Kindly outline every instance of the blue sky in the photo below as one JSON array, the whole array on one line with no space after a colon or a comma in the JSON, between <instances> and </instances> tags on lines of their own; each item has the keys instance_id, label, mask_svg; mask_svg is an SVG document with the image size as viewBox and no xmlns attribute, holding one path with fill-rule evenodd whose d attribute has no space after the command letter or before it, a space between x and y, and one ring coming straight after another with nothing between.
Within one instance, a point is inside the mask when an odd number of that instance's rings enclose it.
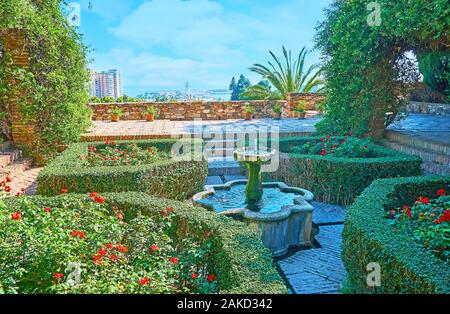
<instances>
[{"instance_id":1,"label":"blue sky","mask_svg":"<svg viewBox=\"0 0 450 314\"><path fill-rule=\"evenodd\" d=\"M84 41L92 50L89 57L93 59L91 68L98 70L117 68L122 74L125 93L132 96L147 91L182 89L188 80L193 88L227 88L232 76L237 76L242 73L249 77L254 84L260 78L247 70L254 63L264 63L269 59L268 50L280 53L283 44L297 53L302 46L313 47L314 29L318 21L323 20L323 9L330 4L332 0L144 0L92 0L92 9L88 7L89 0L81 0L81 24L80 31L84 37ZM309 63L319 62L318 52L311 52Z\"/></svg>"}]
</instances>

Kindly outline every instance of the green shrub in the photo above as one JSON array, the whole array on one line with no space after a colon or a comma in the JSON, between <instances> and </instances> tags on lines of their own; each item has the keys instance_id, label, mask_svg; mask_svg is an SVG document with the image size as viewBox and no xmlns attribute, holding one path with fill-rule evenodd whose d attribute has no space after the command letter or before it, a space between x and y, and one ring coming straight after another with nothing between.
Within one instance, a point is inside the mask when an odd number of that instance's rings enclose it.
<instances>
[{"instance_id":1,"label":"green shrub","mask_svg":"<svg viewBox=\"0 0 450 314\"><path fill-rule=\"evenodd\" d=\"M276 172L265 174L265 179L284 181L289 185L305 188L312 191L315 195L317 200L345 206L351 204L360 193L376 179L380 178L401 177L421 175L421 159L394 151L377 145L371 145L370 150L378 157L366 158L355 158L335 157L331 155L322 156L314 154L308 155L292 153L297 147L309 142L320 141L321 137L296 137L282 139L278 142L280 151L284 153L289 153L289 158L281 157L279 168ZM345 139L341 137L337 140Z\"/></svg>"},{"instance_id":2,"label":"green shrub","mask_svg":"<svg viewBox=\"0 0 450 314\"><path fill-rule=\"evenodd\" d=\"M61 190L66 188L72 193L106 192L140 191L156 196L180 200L186 199L202 189L203 183L207 173L207 161L178 161L171 159L165 159L150 164L123 166L102 166L96 167L86 166L80 157L87 154L90 146L94 146L98 150L102 150L109 143L81 143L73 144L64 152L41 171L38 178L38 194L49 196L60 194ZM165 140L150 140L117 142L122 148L131 143L134 143L143 148L153 147L162 152L170 153L172 147L177 140L172 138Z\"/></svg>"},{"instance_id":3,"label":"green shrub","mask_svg":"<svg viewBox=\"0 0 450 314\"><path fill-rule=\"evenodd\" d=\"M378 180L368 187L348 210L343 233L343 259L348 275L345 286L348 293L450 293L450 271L447 263L439 259L430 251L402 232L394 232L386 216L386 211L407 204L413 204L419 195L426 197L432 197L436 195L436 190L444 188L450 192L450 177L410 177ZM366 268L368 264L374 262L379 263L381 267L381 287L368 288L366 282L368 272Z\"/></svg>"},{"instance_id":4,"label":"green shrub","mask_svg":"<svg viewBox=\"0 0 450 314\"><path fill-rule=\"evenodd\" d=\"M405 233L405 235L414 239L423 246L428 248L432 252L439 258L444 260L450 264L450 196L445 196L445 189L441 189L436 192L436 196L432 199L418 195L418 200L413 204L408 204L398 208L392 209L386 214L394 230L399 230Z\"/></svg>"},{"instance_id":5,"label":"green shrub","mask_svg":"<svg viewBox=\"0 0 450 314\"><path fill-rule=\"evenodd\" d=\"M286 288L274 267L270 253L262 244L257 234L240 222L180 202L156 198L143 193L129 192L87 196L70 194L50 198L38 196L6 199L6 206L0 205L0 220L3 226L0 232L0 249L9 253L0 255L0 291L8 293L36 293L40 292L61 293L176 293L180 292L225 293L286 293ZM63 283L71 271L66 270L67 262L79 262L83 270L81 284L72 288ZM199 274L198 278L192 278L193 273ZM149 278L149 283L140 281ZM116 255L112 261L111 254Z\"/></svg>"}]
</instances>

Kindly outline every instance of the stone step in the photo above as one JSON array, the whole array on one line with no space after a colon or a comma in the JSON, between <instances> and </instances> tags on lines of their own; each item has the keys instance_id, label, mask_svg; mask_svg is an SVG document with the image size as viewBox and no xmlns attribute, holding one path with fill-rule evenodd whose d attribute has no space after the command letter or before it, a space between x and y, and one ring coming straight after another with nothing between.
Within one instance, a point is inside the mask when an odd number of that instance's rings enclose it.
<instances>
[{"instance_id":1,"label":"stone step","mask_svg":"<svg viewBox=\"0 0 450 314\"><path fill-rule=\"evenodd\" d=\"M13 179L27 170L31 168L32 162L31 160L25 159L20 159L8 165L7 166L0 169L0 182L5 181L7 176Z\"/></svg>"},{"instance_id":2,"label":"stone step","mask_svg":"<svg viewBox=\"0 0 450 314\"><path fill-rule=\"evenodd\" d=\"M450 144L445 142L434 141L416 136L410 135L395 131L385 131L385 138L391 142L395 142L412 147L430 152L432 152L443 155L450 156Z\"/></svg>"},{"instance_id":3,"label":"stone step","mask_svg":"<svg viewBox=\"0 0 450 314\"><path fill-rule=\"evenodd\" d=\"M407 154L421 157L424 162L429 163L436 163L440 165L449 166L450 164L450 154L444 154L433 151L426 150L421 148L415 147L406 144L398 143L400 142L384 141L384 145L390 148Z\"/></svg>"},{"instance_id":4,"label":"stone step","mask_svg":"<svg viewBox=\"0 0 450 314\"><path fill-rule=\"evenodd\" d=\"M240 167L239 163L232 158L209 158L208 161L208 176L212 176L235 175L239 175L243 174L243 170L242 167Z\"/></svg>"},{"instance_id":5,"label":"stone step","mask_svg":"<svg viewBox=\"0 0 450 314\"><path fill-rule=\"evenodd\" d=\"M422 168L425 174L433 175L433 174L437 175L450 176L450 166L448 165L442 165L437 163L429 162L425 162L422 164Z\"/></svg>"},{"instance_id":6,"label":"stone step","mask_svg":"<svg viewBox=\"0 0 450 314\"><path fill-rule=\"evenodd\" d=\"M10 151L4 151L0 152L0 169L1 169L13 163L20 158L21 158L22 153L18 150L14 150Z\"/></svg>"}]
</instances>

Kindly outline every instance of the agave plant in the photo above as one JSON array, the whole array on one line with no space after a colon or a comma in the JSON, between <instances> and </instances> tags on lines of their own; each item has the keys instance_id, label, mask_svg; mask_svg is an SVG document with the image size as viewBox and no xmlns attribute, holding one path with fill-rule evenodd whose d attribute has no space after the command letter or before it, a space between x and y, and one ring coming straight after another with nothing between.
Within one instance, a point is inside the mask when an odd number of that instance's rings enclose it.
<instances>
[{"instance_id":1,"label":"agave plant","mask_svg":"<svg viewBox=\"0 0 450 314\"><path fill-rule=\"evenodd\" d=\"M282 47L284 59L283 61L270 50L269 52L274 61L268 61L269 66L265 66L260 64L254 64L250 70L261 75L264 79L268 80L276 90L275 92L265 86L260 86L256 85L251 87L244 93L255 96L257 95L264 99L269 97L272 98L276 96L283 98L287 93L308 92L314 91L319 92L323 90L324 86L324 81L320 78L321 70L318 65L312 65L305 72L305 60L308 53L305 47L301 50L296 60L294 60L290 49L288 52L284 46Z\"/></svg>"}]
</instances>

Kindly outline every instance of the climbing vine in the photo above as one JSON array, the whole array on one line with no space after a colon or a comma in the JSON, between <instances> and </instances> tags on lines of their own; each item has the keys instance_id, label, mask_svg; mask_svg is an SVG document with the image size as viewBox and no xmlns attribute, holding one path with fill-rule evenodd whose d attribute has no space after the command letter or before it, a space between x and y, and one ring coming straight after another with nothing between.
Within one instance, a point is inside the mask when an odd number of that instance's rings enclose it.
<instances>
[{"instance_id":1,"label":"climbing vine","mask_svg":"<svg viewBox=\"0 0 450 314\"><path fill-rule=\"evenodd\" d=\"M87 84L89 77L87 69L86 48L82 43L81 37L72 26L68 24L61 10L64 1L56 0L5 0L0 3L0 41L13 32L18 32L25 37L25 48L29 56L29 68L24 68L13 63L12 51L5 51L0 66L0 111L3 115L2 128L6 137L11 137L11 127L13 119L18 117L14 115L14 106L19 108L23 120L27 123L34 126L36 138L32 147L25 147L31 150L34 156L50 156L55 153L58 146L77 140L82 132L89 126L90 111L86 104L88 100Z\"/></svg>"},{"instance_id":2,"label":"climbing vine","mask_svg":"<svg viewBox=\"0 0 450 314\"><path fill-rule=\"evenodd\" d=\"M448 52L449 42L450 7L447 0L379 0L375 1L361 0L335 0L326 11L326 20L317 26L316 46L324 55L324 73L327 83L326 117L318 126L319 131L325 133L344 134L351 130L357 134L363 134L370 131L374 136L380 136L384 126L385 113L390 112L396 113L404 102L410 85L409 79L399 79L399 60L408 50L418 54L432 52Z\"/></svg>"}]
</instances>

